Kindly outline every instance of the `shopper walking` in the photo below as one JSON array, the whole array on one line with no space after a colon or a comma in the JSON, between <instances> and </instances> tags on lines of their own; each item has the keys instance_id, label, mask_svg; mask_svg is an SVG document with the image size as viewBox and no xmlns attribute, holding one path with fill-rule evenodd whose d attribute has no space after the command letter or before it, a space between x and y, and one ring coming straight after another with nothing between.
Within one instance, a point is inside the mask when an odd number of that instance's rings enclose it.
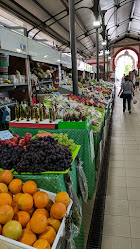
<instances>
[{"instance_id":1,"label":"shopper walking","mask_svg":"<svg viewBox=\"0 0 140 249\"><path fill-rule=\"evenodd\" d=\"M121 93L123 96L123 112L125 112L126 108L126 99L128 103L128 110L130 114L131 112L131 96L132 92L134 97L135 94L134 93L133 85L131 81L130 80L129 76L126 76L125 79L126 80L122 83L120 91L118 95L119 97Z\"/></svg>"},{"instance_id":2,"label":"shopper walking","mask_svg":"<svg viewBox=\"0 0 140 249\"><path fill-rule=\"evenodd\" d=\"M135 90L136 80L137 71L134 69L130 74L130 80L132 81L134 90Z\"/></svg>"},{"instance_id":3,"label":"shopper walking","mask_svg":"<svg viewBox=\"0 0 140 249\"><path fill-rule=\"evenodd\" d=\"M122 84L125 80L125 73L122 78L122 82L121 82Z\"/></svg>"},{"instance_id":4,"label":"shopper walking","mask_svg":"<svg viewBox=\"0 0 140 249\"><path fill-rule=\"evenodd\" d=\"M138 74L136 77L136 85L135 83L136 87L136 91L139 87L140 78Z\"/></svg>"}]
</instances>

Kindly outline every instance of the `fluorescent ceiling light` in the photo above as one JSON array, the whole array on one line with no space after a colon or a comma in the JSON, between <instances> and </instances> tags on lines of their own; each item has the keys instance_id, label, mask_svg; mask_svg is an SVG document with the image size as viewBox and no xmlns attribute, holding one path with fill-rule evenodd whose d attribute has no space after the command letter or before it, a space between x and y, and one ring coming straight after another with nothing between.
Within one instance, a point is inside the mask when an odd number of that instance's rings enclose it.
<instances>
[{"instance_id":1,"label":"fluorescent ceiling light","mask_svg":"<svg viewBox=\"0 0 140 249\"><path fill-rule=\"evenodd\" d=\"M60 62L60 60L57 60L57 62Z\"/></svg>"},{"instance_id":2,"label":"fluorescent ceiling light","mask_svg":"<svg viewBox=\"0 0 140 249\"><path fill-rule=\"evenodd\" d=\"M107 56L110 52L108 49L106 52Z\"/></svg>"},{"instance_id":3,"label":"fluorescent ceiling light","mask_svg":"<svg viewBox=\"0 0 140 249\"><path fill-rule=\"evenodd\" d=\"M111 60L111 56L109 56L108 59Z\"/></svg>"},{"instance_id":4,"label":"fluorescent ceiling light","mask_svg":"<svg viewBox=\"0 0 140 249\"><path fill-rule=\"evenodd\" d=\"M107 43L105 39L102 43L103 46L106 46Z\"/></svg>"},{"instance_id":5,"label":"fluorescent ceiling light","mask_svg":"<svg viewBox=\"0 0 140 249\"><path fill-rule=\"evenodd\" d=\"M93 27L96 28L100 28L101 24L99 20L95 20L97 21L93 21Z\"/></svg>"},{"instance_id":6,"label":"fluorescent ceiling light","mask_svg":"<svg viewBox=\"0 0 140 249\"><path fill-rule=\"evenodd\" d=\"M47 58L48 55L45 55L44 58Z\"/></svg>"}]
</instances>

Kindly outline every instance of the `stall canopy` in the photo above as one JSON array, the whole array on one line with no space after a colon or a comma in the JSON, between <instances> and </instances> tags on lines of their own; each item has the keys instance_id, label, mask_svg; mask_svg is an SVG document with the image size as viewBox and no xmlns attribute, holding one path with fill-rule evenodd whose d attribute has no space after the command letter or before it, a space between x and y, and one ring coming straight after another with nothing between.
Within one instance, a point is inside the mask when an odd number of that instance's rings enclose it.
<instances>
[{"instance_id":1,"label":"stall canopy","mask_svg":"<svg viewBox=\"0 0 140 249\"><path fill-rule=\"evenodd\" d=\"M1 14L0 21L3 24L5 16L11 23L6 24L12 27L12 26L16 26L17 31L19 26L27 28L28 35L34 39L40 40L52 46L56 46L57 49L66 53L70 51L69 19L68 0L46 0L48 1L40 0L0 0L0 16ZM112 43L116 42L117 40L125 38L127 36L131 37L135 39L139 39L140 7L140 0L100 0L100 10L105 12L105 24L108 31L109 38ZM89 58L95 54L96 54L96 37L95 30L93 27L93 22L94 14L90 8L94 6L94 0L75 0L76 20L76 27L77 47L78 55L84 58ZM99 29L99 43L100 41L99 49L102 49L102 42L101 29ZM5 10L7 14L4 15ZM14 23L17 25L12 25Z\"/></svg>"}]
</instances>

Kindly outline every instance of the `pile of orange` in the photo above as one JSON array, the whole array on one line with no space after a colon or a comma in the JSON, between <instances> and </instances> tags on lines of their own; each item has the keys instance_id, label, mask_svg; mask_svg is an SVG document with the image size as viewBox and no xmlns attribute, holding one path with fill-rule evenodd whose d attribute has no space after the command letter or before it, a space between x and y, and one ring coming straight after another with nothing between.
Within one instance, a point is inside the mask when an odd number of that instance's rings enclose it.
<instances>
[{"instance_id":1,"label":"pile of orange","mask_svg":"<svg viewBox=\"0 0 140 249\"><path fill-rule=\"evenodd\" d=\"M63 191L58 193L55 198L55 203L50 199L47 193L42 191L38 191L37 184L33 181L29 180L24 183L19 179L13 179L13 174L8 170L3 170L0 174L0 234L7 237L18 241L33 247L40 249L50 249L54 241L60 226L62 218L65 216L67 208L70 203L70 199L68 194Z\"/></svg>"}]
</instances>

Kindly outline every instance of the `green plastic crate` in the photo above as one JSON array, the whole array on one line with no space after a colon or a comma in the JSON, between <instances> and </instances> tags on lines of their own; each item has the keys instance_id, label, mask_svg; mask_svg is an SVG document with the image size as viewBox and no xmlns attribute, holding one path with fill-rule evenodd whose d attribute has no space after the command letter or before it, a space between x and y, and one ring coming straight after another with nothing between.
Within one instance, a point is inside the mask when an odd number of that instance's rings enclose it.
<instances>
[{"instance_id":1,"label":"green plastic crate","mask_svg":"<svg viewBox=\"0 0 140 249\"><path fill-rule=\"evenodd\" d=\"M9 66L9 62L0 62L0 66L4 67L8 67Z\"/></svg>"},{"instance_id":2,"label":"green plastic crate","mask_svg":"<svg viewBox=\"0 0 140 249\"><path fill-rule=\"evenodd\" d=\"M88 118L85 122L83 121L74 121L70 122L72 121L65 122L61 120L62 121L59 121L58 125L58 129L87 129L87 128L90 124L90 122Z\"/></svg>"}]
</instances>

